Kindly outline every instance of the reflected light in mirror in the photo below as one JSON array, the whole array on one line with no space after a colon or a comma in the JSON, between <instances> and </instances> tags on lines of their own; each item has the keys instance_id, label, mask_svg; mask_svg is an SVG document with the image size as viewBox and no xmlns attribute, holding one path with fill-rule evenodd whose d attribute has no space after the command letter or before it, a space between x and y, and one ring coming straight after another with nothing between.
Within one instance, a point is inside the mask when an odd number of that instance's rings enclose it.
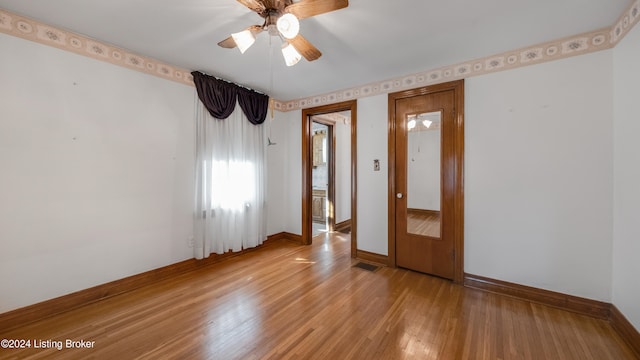
<instances>
[{"instance_id":1,"label":"reflected light in mirror","mask_svg":"<svg viewBox=\"0 0 640 360\"><path fill-rule=\"evenodd\" d=\"M409 121L407 125L409 130L413 129L413 127L414 129L416 125L416 121L417 120L413 119Z\"/></svg>"}]
</instances>

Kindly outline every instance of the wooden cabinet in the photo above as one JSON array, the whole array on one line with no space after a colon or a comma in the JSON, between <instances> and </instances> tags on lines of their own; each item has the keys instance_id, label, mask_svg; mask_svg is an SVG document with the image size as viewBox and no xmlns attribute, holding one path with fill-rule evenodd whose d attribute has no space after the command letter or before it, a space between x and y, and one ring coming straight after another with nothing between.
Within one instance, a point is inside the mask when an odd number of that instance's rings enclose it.
<instances>
[{"instance_id":1,"label":"wooden cabinet","mask_svg":"<svg viewBox=\"0 0 640 360\"><path fill-rule=\"evenodd\" d=\"M312 221L319 223L326 223L326 190L313 189L312 192Z\"/></svg>"}]
</instances>

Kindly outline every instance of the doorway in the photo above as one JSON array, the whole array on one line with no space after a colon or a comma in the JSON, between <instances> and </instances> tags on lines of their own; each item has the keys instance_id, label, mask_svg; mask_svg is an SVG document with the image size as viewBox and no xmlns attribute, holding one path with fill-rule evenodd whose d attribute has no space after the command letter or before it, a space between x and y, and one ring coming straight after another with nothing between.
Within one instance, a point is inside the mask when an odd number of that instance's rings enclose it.
<instances>
[{"instance_id":1,"label":"doorway","mask_svg":"<svg viewBox=\"0 0 640 360\"><path fill-rule=\"evenodd\" d=\"M463 279L463 173L464 139L463 117L464 101L464 81L446 83L389 94L389 261L392 265L438 276L462 283Z\"/></svg>"},{"instance_id":2,"label":"doorway","mask_svg":"<svg viewBox=\"0 0 640 360\"><path fill-rule=\"evenodd\" d=\"M326 191L327 199L325 212L330 231L348 228L351 235L351 256L356 257L357 241L356 176L356 142L357 102L354 100L302 110L302 243L307 245L312 243L313 232L314 206L316 216L320 210L316 207L323 202L318 199L323 193L317 191L314 197L314 154L317 169L322 154L314 152L314 123L322 132L321 125L327 125L326 143L330 150L325 154L330 166L326 169L330 180ZM348 138L346 145L341 145L340 136ZM315 141L320 142L324 135L320 133ZM344 210L348 210L347 216Z\"/></svg>"}]
</instances>

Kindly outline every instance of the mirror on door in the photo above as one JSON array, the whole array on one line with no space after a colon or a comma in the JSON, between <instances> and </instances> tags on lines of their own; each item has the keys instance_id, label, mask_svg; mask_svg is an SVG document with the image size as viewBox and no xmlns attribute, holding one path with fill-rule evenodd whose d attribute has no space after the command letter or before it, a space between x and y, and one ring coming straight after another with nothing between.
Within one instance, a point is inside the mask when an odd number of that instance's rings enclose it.
<instances>
[{"instance_id":1,"label":"mirror on door","mask_svg":"<svg viewBox=\"0 0 640 360\"><path fill-rule=\"evenodd\" d=\"M441 120L442 116L441 111L411 114L406 116L407 144L407 233L437 238L441 237L441 218L440 214L441 206Z\"/></svg>"}]
</instances>

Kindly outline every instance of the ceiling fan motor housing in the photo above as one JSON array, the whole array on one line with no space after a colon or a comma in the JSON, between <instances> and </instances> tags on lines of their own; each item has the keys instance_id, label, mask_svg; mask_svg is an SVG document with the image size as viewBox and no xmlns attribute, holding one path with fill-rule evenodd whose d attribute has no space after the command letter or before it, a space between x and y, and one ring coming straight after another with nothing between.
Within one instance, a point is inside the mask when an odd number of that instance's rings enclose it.
<instances>
[{"instance_id":1,"label":"ceiling fan motor housing","mask_svg":"<svg viewBox=\"0 0 640 360\"><path fill-rule=\"evenodd\" d=\"M269 9L268 12L267 16L265 16L265 22L264 27L268 32L270 36L279 36L279 32L277 28L277 21L281 14L279 10L273 9Z\"/></svg>"}]
</instances>

